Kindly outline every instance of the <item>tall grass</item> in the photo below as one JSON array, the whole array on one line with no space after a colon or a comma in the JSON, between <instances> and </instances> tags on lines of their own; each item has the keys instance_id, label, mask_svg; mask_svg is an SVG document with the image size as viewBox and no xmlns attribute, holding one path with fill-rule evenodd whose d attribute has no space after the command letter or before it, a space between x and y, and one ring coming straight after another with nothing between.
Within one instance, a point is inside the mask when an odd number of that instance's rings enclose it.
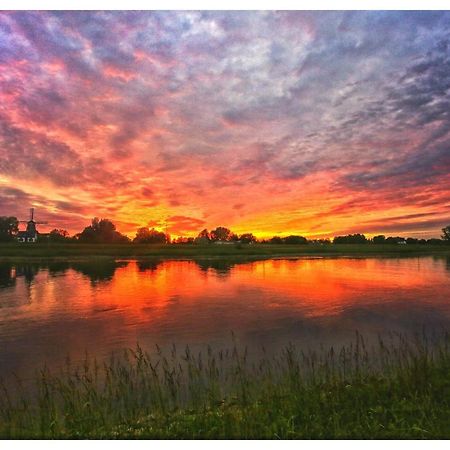
<instances>
[{"instance_id":1,"label":"tall grass","mask_svg":"<svg viewBox=\"0 0 450 450\"><path fill-rule=\"evenodd\" d=\"M56 374L45 368L36 376L34 388L25 387L18 381L7 387L4 383L0 403L0 436L7 438L260 438L450 438L450 357L448 336L430 342L425 336L407 339L398 334L369 348L358 333L353 344L339 348L323 348L319 351L304 351L291 344L287 346L275 357L264 354L250 357L247 351L234 344L230 349L194 353L187 347L181 351L174 346L170 352L157 351L151 355L139 347L114 356L106 364L87 357L83 365L74 367L68 362L65 368Z\"/></svg>"}]
</instances>

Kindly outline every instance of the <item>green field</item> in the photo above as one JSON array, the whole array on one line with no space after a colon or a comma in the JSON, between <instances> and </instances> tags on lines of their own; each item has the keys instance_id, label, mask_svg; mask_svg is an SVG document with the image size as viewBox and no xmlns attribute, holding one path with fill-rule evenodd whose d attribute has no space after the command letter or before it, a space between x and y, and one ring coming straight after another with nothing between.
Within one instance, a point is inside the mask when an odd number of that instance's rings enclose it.
<instances>
[{"instance_id":1,"label":"green field","mask_svg":"<svg viewBox=\"0 0 450 450\"><path fill-rule=\"evenodd\" d=\"M243 245L219 245L215 244L205 245L151 245L123 244L119 245L107 244L13 244L0 244L0 260L5 261L12 260L48 258L63 259L94 257L117 258L179 258L240 257L252 259L282 257L306 256L310 255L325 256L376 256L391 255L395 256L422 255L450 255L450 245L376 245L372 244L324 245L311 244L305 245L277 245L265 244Z\"/></svg>"},{"instance_id":2,"label":"green field","mask_svg":"<svg viewBox=\"0 0 450 450\"><path fill-rule=\"evenodd\" d=\"M17 385L4 387L0 400L0 438L262 438L279 439L302 438L450 438L450 353L448 337L432 345L424 339L410 341L397 337L387 343L380 341L376 348L367 349L362 338L358 336L353 345L337 349L330 348L317 352L303 352L291 345L284 349L274 358L265 355L251 360L245 350L235 346L227 351L211 351L194 355L187 348L179 352L174 347L169 355L159 353L151 357L139 348L114 359L103 365L88 360L79 368L68 367L55 375L44 369L36 378L34 391Z\"/></svg>"}]
</instances>

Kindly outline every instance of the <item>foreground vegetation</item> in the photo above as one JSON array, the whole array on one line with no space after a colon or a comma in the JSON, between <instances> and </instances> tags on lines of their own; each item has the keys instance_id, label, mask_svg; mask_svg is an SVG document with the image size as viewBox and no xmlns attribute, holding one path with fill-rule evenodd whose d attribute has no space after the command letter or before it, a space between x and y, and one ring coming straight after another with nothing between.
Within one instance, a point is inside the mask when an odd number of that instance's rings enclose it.
<instances>
[{"instance_id":1,"label":"foreground vegetation","mask_svg":"<svg viewBox=\"0 0 450 450\"><path fill-rule=\"evenodd\" d=\"M450 245L409 245L337 244L280 245L270 244L208 244L204 245L186 244L149 245L110 244L30 244L9 243L0 245L0 260L4 261L25 259L28 261L34 258L55 258L64 259L92 257L121 258L135 258L156 257L179 258L238 257L261 258L316 255L329 256L359 256L371 255L375 256L392 255L396 256L421 255L431 255L435 254L450 255Z\"/></svg>"},{"instance_id":2,"label":"foreground vegetation","mask_svg":"<svg viewBox=\"0 0 450 450\"><path fill-rule=\"evenodd\" d=\"M151 357L139 347L102 365L87 359L82 367L72 369L69 365L57 375L44 370L36 378L36 390L30 391L18 384L15 388L5 388L0 398L0 436L4 438L318 438L450 438L450 354L447 336L438 343L431 344L424 338L411 341L398 336L387 343L380 340L376 348L367 348L362 338L358 335L354 344L338 349L303 352L290 345L274 358L264 355L250 358L246 350L212 351L194 355L187 347L180 355L174 347L169 355L159 352Z\"/></svg>"}]
</instances>

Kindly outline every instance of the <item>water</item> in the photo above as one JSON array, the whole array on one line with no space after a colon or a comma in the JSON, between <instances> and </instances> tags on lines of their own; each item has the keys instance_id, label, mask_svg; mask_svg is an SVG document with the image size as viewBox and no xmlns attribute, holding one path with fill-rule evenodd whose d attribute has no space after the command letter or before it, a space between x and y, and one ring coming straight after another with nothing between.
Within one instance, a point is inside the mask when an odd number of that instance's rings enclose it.
<instances>
[{"instance_id":1,"label":"water","mask_svg":"<svg viewBox=\"0 0 450 450\"><path fill-rule=\"evenodd\" d=\"M0 376L16 373L23 377L46 364L51 367L64 364L67 354L74 361L81 361L87 352L101 360L114 350L135 346L138 341L145 348L154 348L155 342L163 347L175 344L182 347L187 344L196 349L209 344L215 347L230 346L233 338L250 349L263 346L273 352L290 342L309 347L324 345L340 345L352 339L356 330L369 338L392 332L407 333L450 330L450 258L434 257L414 258L322 258L271 260L253 262L223 261L122 261L92 264L86 262L41 264L0 264Z\"/></svg>"}]
</instances>

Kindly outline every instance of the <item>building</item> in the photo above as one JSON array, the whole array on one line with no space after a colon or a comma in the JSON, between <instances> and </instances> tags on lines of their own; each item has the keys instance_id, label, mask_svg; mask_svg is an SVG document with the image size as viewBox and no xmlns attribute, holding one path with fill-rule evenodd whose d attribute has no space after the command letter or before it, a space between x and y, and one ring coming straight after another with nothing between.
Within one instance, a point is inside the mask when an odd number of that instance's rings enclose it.
<instances>
[{"instance_id":1,"label":"building","mask_svg":"<svg viewBox=\"0 0 450 450\"><path fill-rule=\"evenodd\" d=\"M22 223L26 223L27 225L25 231L19 231L17 235L17 241L24 243L34 243L38 240L38 236L44 236L49 234L42 235L44 234L38 232L36 226L38 224L46 224L46 222L36 222L34 219L34 208L30 208L30 220L26 221L19 221Z\"/></svg>"},{"instance_id":2,"label":"building","mask_svg":"<svg viewBox=\"0 0 450 450\"><path fill-rule=\"evenodd\" d=\"M19 231L17 235L17 238L19 242L36 242L37 240L38 234L34 220L31 220L27 222L27 226L25 231Z\"/></svg>"}]
</instances>

